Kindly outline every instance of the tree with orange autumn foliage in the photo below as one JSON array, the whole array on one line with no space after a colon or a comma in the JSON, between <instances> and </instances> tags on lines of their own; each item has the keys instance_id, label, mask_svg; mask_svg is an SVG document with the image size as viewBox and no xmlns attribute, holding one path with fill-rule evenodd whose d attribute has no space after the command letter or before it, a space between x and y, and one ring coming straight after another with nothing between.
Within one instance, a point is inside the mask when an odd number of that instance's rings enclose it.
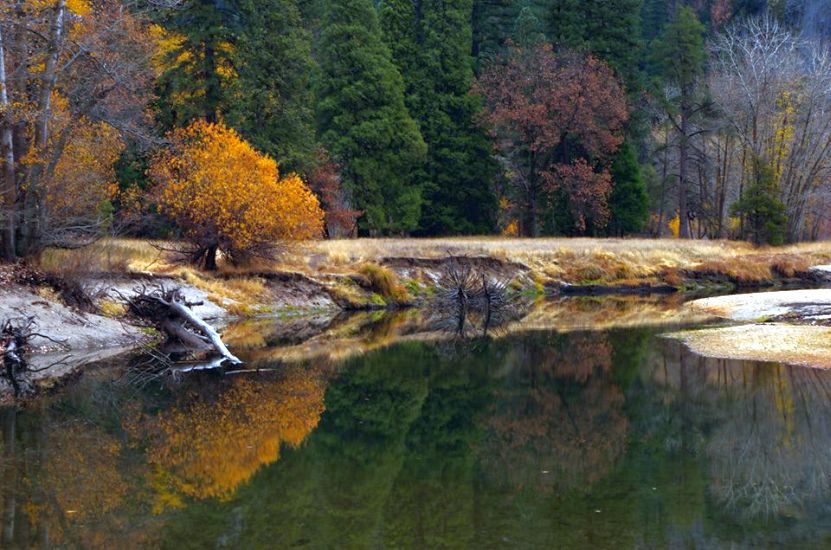
<instances>
[{"instance_id":1,"label":"tree with orange autumn foliage","mask_svg":"<svg viewBox=\"0 0 831 550\"><path fill-rule=\"evenodd\" d=\"M121 131L144 136L151 75L147 62L149 50L145 23L138 10L121 0L40 0L0 3L0 193L0 256L11 261L19 255L36 254L48 246L76 245L101 232L102 222L97 206L108 193L112 183L111 154L119 146ZM74 207L86 206L84 213Z\"/></svg>"},{"instance_id":2,"label":"tree with orange autumn foliage","mask_svg":"<svg viewBox=\"0 0 831 550\"><path fill-rule=\"evenodd\" d=\"M171 144L155 157L149 172L157 187L157 200L161 211L175 221L186 237L195 246L193 261L211 271L217 267L217 252L221 251L232 261L271 254L277 242L315 238L322 234L324 214L317 199L296 173L280 178L277 164L273 159L256 151L233 130L219 124L197 121L186 128L177 129L167 135Z\"/></svg>"},{"instance_id":3,"label":"tree with orange autumn foliage","mask_svg":"<svg viewBox=\"0 0 831 550\"><path fill-rule=\"evenodd\" d=\"M535 237L540 231L540 216L546 197L555 192L564 197L573 227L559 227L561 231L584 233L590 227L604 227L609 217L607 202L611 190L610 161L623 140L623 125L628 117L624 91L610 67L590 55L554 51L549 44L515 49L486 69L475 88L485 99L484 123L489 126L497 139L510 180L524 211L521 226L522 234Z\"/></svg>"}]
</instances>

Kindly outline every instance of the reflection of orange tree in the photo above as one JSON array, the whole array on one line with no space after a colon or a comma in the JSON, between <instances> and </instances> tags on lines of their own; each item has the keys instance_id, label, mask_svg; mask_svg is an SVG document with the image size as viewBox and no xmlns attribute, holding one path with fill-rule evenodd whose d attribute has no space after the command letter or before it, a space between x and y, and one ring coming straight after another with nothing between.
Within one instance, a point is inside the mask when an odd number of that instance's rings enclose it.
<instances>
[{"instance_id":1,"label":"reflection of orange tree","mask_svg":"<svg viewBox=\"0 0 831 550\"><path fill-rule=\"evenodd\" d=\"M37 442L43 445L37 453L31 453L37 459L29 463L27 456L18 464L23 497L18 500L28 522L28 527L19 515L16 519L14 510L7 510L7 521L20 523L20 542L24 545L33 543L34 537L25 543L27 528L41 540L47 539L50 544L84 547L105 547L112 544L112 533L119 533L137 543L145 536L132 530L123 515L117 512L124 503L129 487L119 469L122 446L113 436L88 423L72 421L51 425L44 429L43 438Z\"/></svg>"},{"instance_id":2,"label":"reflection of orange tree","mask_svg":"<svg viewBox=\"0 0 831 550\"><path fill-rule=\"evenodd\" d=\"M585 483L592 483L605 476L623 454L628 422L623 410L624 394L610 379L612 348L601 333L568 335L558 346L547 342L528 342L521 357L513 357L517 364L506 387L498 391L494 412L488 421L489 435L483 456L486 461L493 461L491 473L504 477L503 481L513 486L537 486L542 471L551 472L544 479L563 488L570 488Z\"/></svg>"},{"instance_id":3,"label":"reflection of orange tree","mask_svg":"<svg viewBox=\"0 0 831 550\"><path fill-rule=\"evenodd\" d=\"M153 420L151 437L147 457L149 462L156 467L155 485L159 492L157 511L168 505L178 505L180 495L196 498L230 497L238 486L252 477L260 467L278 460L281 444L298 446L316 426L323 411L324 386L321 380L302 368L293 368L278 380L239 378L216 400L196 399L162 413Z\"/></svg>"}]
</instances>

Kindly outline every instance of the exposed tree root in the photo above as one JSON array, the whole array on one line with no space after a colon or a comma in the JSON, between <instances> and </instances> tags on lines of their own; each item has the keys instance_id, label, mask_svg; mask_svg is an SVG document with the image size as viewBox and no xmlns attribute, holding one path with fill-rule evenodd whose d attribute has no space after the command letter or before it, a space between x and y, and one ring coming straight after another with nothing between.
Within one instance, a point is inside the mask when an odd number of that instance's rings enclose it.
<instances>
[{"instance_id":1,"label":"exposed tree root","mask_svg":"<svg viewBox=\"0 0 831 550\"><path fill-rule=\"evenodd\" d=\"M166 335L170 341L181 344L190 351L197 352L213 351L222 357L224 362L238 366L242 361L232 354L222 341L220 335L207 323L201 319L190 309L199 303L188 303L178 288L167 289L162 284L151 288L144 286L135 289L135 296L125 300L131 312L139 318L151 324Z\"/></svg>"}]
</instances>

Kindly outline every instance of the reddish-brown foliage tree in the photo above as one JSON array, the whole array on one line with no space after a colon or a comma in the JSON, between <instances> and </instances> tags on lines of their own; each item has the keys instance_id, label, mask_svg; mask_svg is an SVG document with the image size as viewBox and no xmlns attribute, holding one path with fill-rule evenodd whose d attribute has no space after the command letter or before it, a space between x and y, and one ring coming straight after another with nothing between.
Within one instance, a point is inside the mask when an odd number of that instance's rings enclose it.
<instances>
[{"instance_id":1,"label":"reddish-brown foliage tree","mask_svg":"<svg viewBox=\"0 0 831 550\"><path fill-rule=\"evenodd\" d=\"M317 196L325 213L325 229L327 237L331 238L352 236L356 233L357 225L357 219L362 215L361 211L353 209L347 193L343 188L338 166L323 148L317 154L318 166L309 176L309 187Z\"/></svg>"},{"instance_id":2,"label":"reddish-brown foliage tree","mask_svg":"<svg viewBox=\"0 0 831 550\"><path fill-rule=\"evenodd\" d=\"M517 192L524 212L521 227L523 234L531 236L539 234L538 214L546 194L556 190L564 194L577 232L584 232L589 226L603 227L608 219L607 199L612 187L607 165L623 139L623 125L628 117L624 90L609 67L592 56L568 52L555 52L548 44L526 49L512 48L507 55L486 69L474 89L486 99L482 121L490 127L504 156L513 189Z\"/></svg>"}]
</instances>

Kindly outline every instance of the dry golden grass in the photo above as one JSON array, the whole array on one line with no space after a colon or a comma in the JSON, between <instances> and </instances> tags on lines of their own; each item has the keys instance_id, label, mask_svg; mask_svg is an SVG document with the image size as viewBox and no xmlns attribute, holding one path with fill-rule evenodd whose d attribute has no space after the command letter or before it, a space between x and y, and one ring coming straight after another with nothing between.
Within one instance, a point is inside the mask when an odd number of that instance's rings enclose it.
<instances>
[{"instance_id":1,"label":"dry golden grass","mask_svg":"<svg viewBox=\"0 0 831 550\"><path fill-rule=\"evenodd\" d=\"M372 263L365 263L359 267L359 273L368 279L371 285L372 290L387 300L390 300L396 303L404 303L411 300L407 290L400 282L396 273L385 267Z\"/></svg>"},{"instance_id":2,"label":"dry golden grass","mask_svg":"<svg viewBox=\"0 0 831 550\"><path fill-rule=\"evenodd\" d=\"M157 272L174 267L165 259L165 254L153 246L153 241L133 239L103 239L87 247L72 250L48 249L41 255L40 266L47 271L63 272L68 271L121 273L126 272Z\"/></svg>"},{"instance_id":3,"label":"dry golden grass","mask_svg":"<svg viewBox=\"0 0 831 550\"><path fill-rule=\"evenodd\" d=\"M753 283L780 277L791 277L817 264L831 263L831 242L808 243L776 248L755 247L749 243L732 241L566 238L514 239L498 237L467 237L435 239L370 239L315 241L288 247L277 261L260 261L244 267L223 266L224 274L238 274L243 281L249 273L278 270L289 270L312 274L373 272L363 274L384 290L381 295L395 296L394 287L374 267L385 257L442 258L449 255L488 256L525 264L538 279L574 283L613 283L621 281L661 281L680 285L685 273L694 272L723 275L739 282ZM248 284L221 280L196 270L175 264L148 241L125 239L105 239L88 248L70 251L50 250L43 254L43 268L59 271L77 266L87 271L129 271L150 272L178 277L204 289L237 301L247 301L263 295L263 288L256 281L249 289L235 286Z\"/></svg>"}]
</instances>

